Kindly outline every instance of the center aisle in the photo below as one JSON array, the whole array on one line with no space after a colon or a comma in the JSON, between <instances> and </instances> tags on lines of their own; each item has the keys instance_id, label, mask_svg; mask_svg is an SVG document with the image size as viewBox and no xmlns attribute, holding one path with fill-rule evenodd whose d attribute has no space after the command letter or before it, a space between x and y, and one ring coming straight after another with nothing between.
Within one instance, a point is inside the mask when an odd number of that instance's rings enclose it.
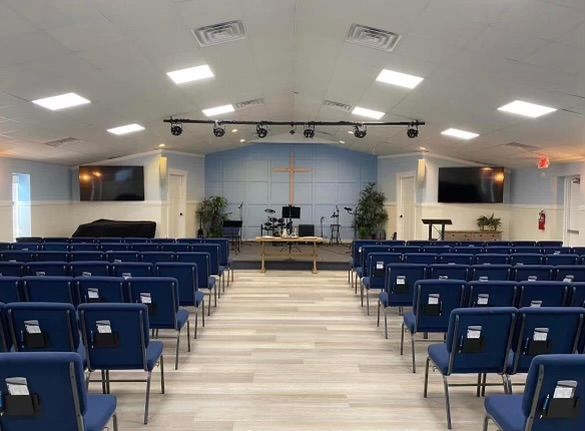
<instances>
[{"instance_id":1,"label":"center aisle","mask_svg":"<svg viewBox=\"0 0 585 431\"><path fill-rule=\"evenodd\" d=\"M182 351L180 369L167 371L167 393L164 397L154 391L151 400L150 424L146 426L140 424L142 394L139 386L129 394L119 387L112 387L113 392L119 394L120 429L202 431L319 431L446 430L442 381L439 373L431 373L428 399L422 398L426 342L417 344L419 375L410 372L410 346L406 346L404 358L399 355L399 330L401 319L396 313L389 319L390 339L385 341L382 328L376 328L375 310L369 318L359 306L359 299L348 286L345 272L323 271L316 275L299 271L270 271L263 275L256 271L237 271L235 283L228 289L195 342L191 354ZM475 388L453 388L451 397L454 428L461 430L480 430L483 417L483 399L475 398ZM166 339L165 355L170 358L173 352L173 339Z\"/></svg>"}]
</instances>

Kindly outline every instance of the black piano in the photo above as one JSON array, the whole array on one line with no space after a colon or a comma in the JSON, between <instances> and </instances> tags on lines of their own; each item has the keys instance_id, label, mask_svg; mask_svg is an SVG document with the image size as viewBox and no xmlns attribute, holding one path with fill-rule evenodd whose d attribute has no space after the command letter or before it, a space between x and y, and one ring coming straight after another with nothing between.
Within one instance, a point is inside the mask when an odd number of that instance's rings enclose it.
<instances>
[{"instance_id":1,"label":"black piano","mask_svg":"<svg viewBox=\"0 0 585 431\"><path fill-rule=\"evenodd\" d=\"M89 223L81 224L73 234L72 237L91 237L95 238L102 237L123 237L146 238L154 238L156 231L156 222L150 221L120 221L104 219L100 219Z\"/></svg>"}]
</instances>

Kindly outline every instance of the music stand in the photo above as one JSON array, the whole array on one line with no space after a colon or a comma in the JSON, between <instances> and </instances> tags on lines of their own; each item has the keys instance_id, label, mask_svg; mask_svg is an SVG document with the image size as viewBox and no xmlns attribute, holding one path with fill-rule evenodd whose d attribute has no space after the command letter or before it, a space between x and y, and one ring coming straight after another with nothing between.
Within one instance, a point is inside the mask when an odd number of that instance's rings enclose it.
<instances>
[{"instance_id":1,"label":"music stand","mask_svg":"<svg viewBox=\"0 0 585 431\"><path fill-rule=\"evenodd\" d=\"M440 235L440 240L444 240L445 234L445 226L448 225L452 225L452 220L448 219L422 219L422 223L426 225L428 225L428 238L429 240L433 240L432 230L434 225L439 225L441 226Z\"/></svg>"}]
</instances>

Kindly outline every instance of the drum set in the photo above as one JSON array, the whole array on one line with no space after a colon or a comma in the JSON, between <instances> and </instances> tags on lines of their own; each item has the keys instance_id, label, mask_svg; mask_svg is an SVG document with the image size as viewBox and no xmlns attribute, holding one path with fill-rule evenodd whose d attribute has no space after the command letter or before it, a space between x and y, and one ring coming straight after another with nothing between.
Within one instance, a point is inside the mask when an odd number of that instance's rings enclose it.
<instances>
[{"instance_id":1,"label":"drum set","mask_svg":"<svg viewBox=\"0 0 585 431\"><path fill-rule=\"evenodd\" d=\"M276 212L274 209L268 208L263 211L267 214L267 221L261 225L261 236L268 235L278 237L282 236L283 232L289 227L289 222L283 218L279 218L274 216Z\"/></svg>"}]
</instances>

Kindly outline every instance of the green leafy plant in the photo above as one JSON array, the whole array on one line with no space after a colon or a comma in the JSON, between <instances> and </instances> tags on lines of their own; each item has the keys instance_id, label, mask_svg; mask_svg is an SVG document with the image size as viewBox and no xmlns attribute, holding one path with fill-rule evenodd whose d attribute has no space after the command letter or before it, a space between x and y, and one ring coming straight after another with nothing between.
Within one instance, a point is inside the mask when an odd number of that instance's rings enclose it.
<instances>
[{"instance_id":1,"label":"green leafy plant","mask_svg":"<svg viewBox=\"0 0 585 431\"><path fill-rule=\"evenodd\" d=\"M359 237L362 238L374 238L380 231L384 229L385 224L388 219L388 216L384 206L385 194L375 189L376 183L368 183L365 188L361 191L359 200L355 211L354 228L357 228Z\"/></svg>"},{"instance_id":2,"label":"green leafy plant","mask_svg":"<svg viewBox=\"0 0 585 431\"><path fill-rule=\"evenodd\" d=\"M501 218L496 218L493 212L490 216L481 216L477 218L476 222L478 226L482 231L489 227L491 230L496 231L502 226Z\"/></svg>"},{"instance_id":3,"label":"green leafy plant","mask_svg":"<svg viewBox=\"0 0 585 431\"><path fill-rule=\"evenodd\" d=\"M206 198L202 201L198 212L203 230L206 237L221 237L223 233L223 224L227 216L225 212L228 202L224 197L218 196L213 196Z\"/></svg>"}]
</instances>

